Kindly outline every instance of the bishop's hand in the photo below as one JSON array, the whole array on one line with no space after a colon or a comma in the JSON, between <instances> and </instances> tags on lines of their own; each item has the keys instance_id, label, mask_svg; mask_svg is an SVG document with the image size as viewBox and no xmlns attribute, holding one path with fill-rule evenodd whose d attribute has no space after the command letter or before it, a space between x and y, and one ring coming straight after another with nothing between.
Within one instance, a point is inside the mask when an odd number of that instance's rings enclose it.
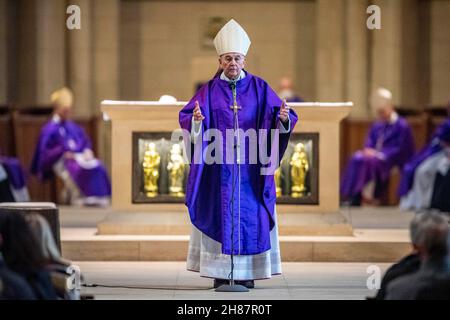
<instances>
[{"instance_id":1,"label":"bishop's hand","mask_svg":"<svg viewBox=\"0 0 450 320\"><path fill-rule=\"evenodd\" d=\"M279 117L282 122L285 123L289 120L289 113L290 107L286 104L286 100L284 98L280 109Z\"/></svg>"},{"instance_id":2,"label":"bishop's hand","mask_svg":"<svg viewBox=\"0 0 450 320\"><path fill-rule=\"evenodd\" d=\"M193 115L194 121L201 121L205 119L206 118L202 115L200 107L198 101L197 102L196 100L195 105L193 112Z\"/></svg>"}]
</instances>

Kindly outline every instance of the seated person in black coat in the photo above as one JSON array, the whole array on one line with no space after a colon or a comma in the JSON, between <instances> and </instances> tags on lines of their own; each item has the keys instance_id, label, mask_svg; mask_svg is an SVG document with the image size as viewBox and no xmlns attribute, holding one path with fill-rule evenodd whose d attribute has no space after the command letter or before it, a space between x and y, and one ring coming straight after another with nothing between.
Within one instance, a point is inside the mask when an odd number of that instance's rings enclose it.
<instances>
[{"instance_id":1,"label":"seated person in black coat","mask_svg":"<svg viewBox=\"0 0 450 320\"><path fill-rule=\"evenodd\" d=\"M449 229L447 218L440 214L431 212L420 214L417 245L417 249L421 260L421 267L417 272L400 277L394 280L386 287L386 300L406 300L429 299L450 299L449 291L447 286L450 282Z\"/></svg>"},{"instance_id":2,"label":"seated person in black coat","mask_svg":"<svg viewBox=\"0 0 450 320\"><path fill-rule=\"evenodd\" d=\"M417 251L417 246L419 239L419 225L422 219L420 215L416 215L410 224L410 235L412 246L412 252L408 255L395 264L390 267L386 272L382 280L379 291L375 297L375 299L380 300L384 300L386 293L386 288L390 282L402 276L413 273L419 270L420 266L420 259L419 255Z\"/></svg>"}]
</instances>

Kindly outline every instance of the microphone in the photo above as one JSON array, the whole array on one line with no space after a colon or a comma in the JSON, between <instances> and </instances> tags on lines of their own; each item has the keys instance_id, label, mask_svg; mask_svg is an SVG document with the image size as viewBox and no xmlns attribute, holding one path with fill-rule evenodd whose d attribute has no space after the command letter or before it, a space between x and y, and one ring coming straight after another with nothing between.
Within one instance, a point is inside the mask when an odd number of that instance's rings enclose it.
<instances>
[{"instance_id":1,"label":"microphone","mask_svg":"<svg viewBox=\"0 0 450 320\"><path fill-rule=\"evenodd\" d=\"M234 277L234 238L235 228L234 224L235 214L235 189L237 184L238 197L237 201L238 207L238 240L239 246L238 251L240 256L240 191L241 177L240 166L241 162L240 155L240 140L239 131L238 110L242 108L237 105L236 94L236 84L237 80L230 80L229 84L232 91L233 99L233 105L229 107L234 111L233 122L234 122L233 127L235 134L234 136L235 142L236 162L238 174L237 180L235 173L235 164L233 164L232 173L232 185L231 208L231 256L230 254L231 262L231 269L229 277L229 284L225 284L216 289L217 292L249 292L248 288L239 284L235 284Z\"/></svg>"}]
</instances>

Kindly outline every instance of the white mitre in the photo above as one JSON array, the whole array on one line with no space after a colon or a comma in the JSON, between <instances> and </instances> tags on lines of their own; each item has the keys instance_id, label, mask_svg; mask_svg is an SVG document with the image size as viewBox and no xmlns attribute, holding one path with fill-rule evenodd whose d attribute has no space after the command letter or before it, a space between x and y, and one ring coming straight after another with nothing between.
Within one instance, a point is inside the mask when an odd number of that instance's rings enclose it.
<instances>
[{"instance_id":1,"label":"white mitre","mask_svg":"<svg viewBox=\"0 0 450 320\"><path fill-rule=\"evenodd\" d=\"M234 52L239 53L245 56L247 53L250 46L251 42L247 34L243 28L233 19L232 19L226 23L217 34L214 40L214 44L218 55L220 56L226 53Z\"/></svg>"},{"instance_id":2,"label":"white mitre","mask_svg":"<svg viewBox=\"0 0 450 320\"><path fill-rule=\"evenodd\" d=\"M376 89L372 95L371 100L371 104L374 109L382 108L388 105L392 104L392 94L389 90L379 87L381 88Z\"/></svg>"},{"instance_id":3,"label":"white mitre","mask_svg":"<svg viewBox=\"0 0 450 320\"><path fill-rule=\"evenodd\" d=\"M68 88L67 87L63 87L63 88L57 90L52 93L50 99L52 104L56 106L65 107L71 107L73 103L73 95L72 91Z\"/></svg>"}]
</instances>

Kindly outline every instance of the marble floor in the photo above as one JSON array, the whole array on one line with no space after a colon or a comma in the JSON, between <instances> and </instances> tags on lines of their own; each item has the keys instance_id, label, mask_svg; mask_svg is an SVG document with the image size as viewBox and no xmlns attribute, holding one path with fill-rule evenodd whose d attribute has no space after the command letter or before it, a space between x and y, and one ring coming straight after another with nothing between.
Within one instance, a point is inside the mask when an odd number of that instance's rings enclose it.
<instances>
[{"instance_id":1,"label":"marble floor","mask_svg":"<svg viewBox=\"0 0 450 320\"><path fill-rule=\"evenodd\" d=\"M283 262L283 274L268 280L256 281L256 288L247 293L218 293L211 289L213 280L201 277L196 273L188 272L184 261L120 261L85 261L77 263L83 272L86 284L104 285L107 287L82 287L82 293L93 295L97 300L112 299L172 299L179 300L220 299L262 299L266 300L281 299L327 299L358 300L374 295L376 291L368 288L366 283L370 275L366 269L373 265L378 266L381 276L391 263L364 262L352 263L336 262ZM373 229L395 229L407 233L408 224L412 217L412 213L401 212L396 208L341 208L341 211L352 224L354 228ZM64 229L69 231L73 228L94 228L98 222L104 219L108 215L109 209L80 209L67 207L61 209L61 224Z\"/></svg>"},{"instance_id":2,"label":"marble floor","mask_svg":"<svg viewBox=\"0 0 450 320\"><path fill-rule=\"evenodd\" d=\"M256 281L256 288L247 293L218 293L211 289L213 280L199 277L197 273L186 271L184 262L79 262L86 284L95 284L113 287L84 287L81 293L93 295L96 300L133 299L173 299L178 300L229 299L244 300L261 299L265 300L284 299L313 299L326 300L330 299L343 300L361 300L374 295L376 291L368 288L366 283L369 276L367 268L372 265L378 266L382 274L390 264L382 263L283 263L283 274L264 281ZM124 286L129 288L113 288L114 286Z\"/></svg>"}]
</instances>

